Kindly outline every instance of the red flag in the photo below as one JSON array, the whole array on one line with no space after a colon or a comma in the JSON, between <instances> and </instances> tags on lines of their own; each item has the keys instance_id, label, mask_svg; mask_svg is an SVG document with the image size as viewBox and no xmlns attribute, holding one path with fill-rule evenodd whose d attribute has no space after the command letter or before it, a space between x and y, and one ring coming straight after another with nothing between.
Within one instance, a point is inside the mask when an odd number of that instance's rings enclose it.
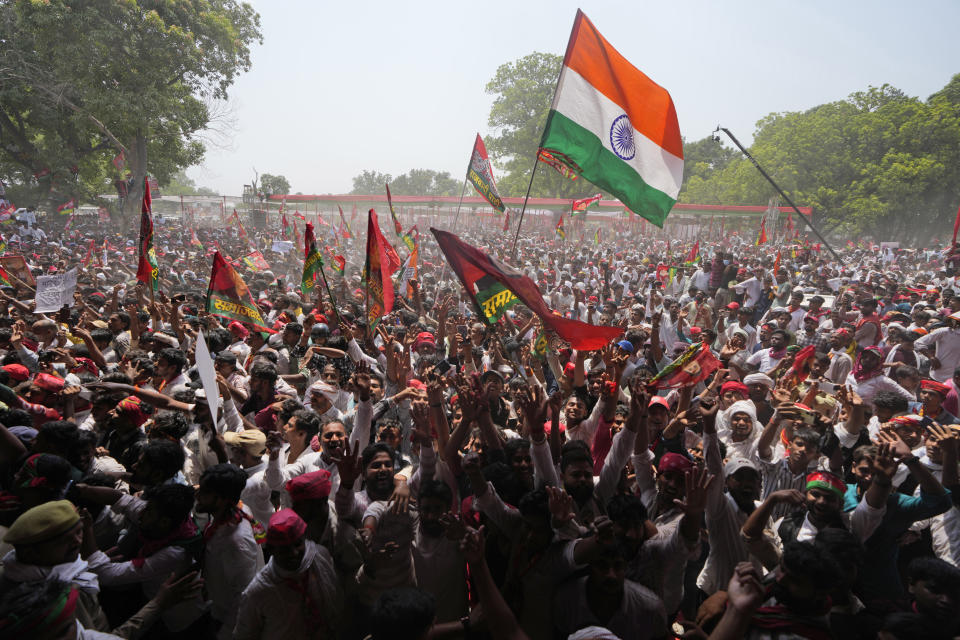
<instances>
[{"instance_id":1,"label":"red flag","mask_svg":"<svg viewBox=\"0 0 960 640\"><path fill-rule=\"evenodd\" d=\"M91 238L89 242L88 251L83 261L82 262L82 266L85 268L89 266L91 262L94 249L94 240Z\"/></svg>"},{"instance_id":2,"label":"red flag","mask_svg":"<svg viewBox=\"0 0 960 640\"><path fill-rule=\"evenodd\" d=\"M340 235L345 239L352 239L352 232L344 217L342 207L338 205L339 214L341 221L340 231Z\"/></svg>"},{"instance_id":3,"label":"red flag","mask_svg":"<svg viewBox=\"0 0 960 640\"><path fill-rule=\"evenodd\" d=\"M595 350L601 348L623 333L623 328L590 325L586 323L557 316L546 305L535 283L512 268L472 246L465 243L452 233L430 228L452 269L468 292L475 300L479 291L476 283L485 278L499 284L514 295L540 318L545 328L553 331L574 348L580 350Z\"/></svg>"},{"instance_id":4,"label":"red flag","mask_svg":"<svg viewBox=\"0 0 960 640\"><path fill-rule=\"evenodd\" d=\"M282 238L287 241L287 231L289 224L285 212L281 208L282 220Z\"/></svg>"},{"instance_id":5,"label":"red flag","mask_svg":"<svg viewBox=\"0 0 960 640\"><path fill-rule=\"evenodd\" d=\"M368 216L368 227L366 253L366 261L364 271L366 281L367 317L369 329L373 329L383 317L391 312L394 299L393 285L390 276L402 265L399 257L383 236L379 227L377 215L374 209L370 209Z\"/></svg>"},{"instance_id":6,"label":"red flag","mask_svg":"<svg viewBox=\"0 0 960 640\"><path fill-rule=\"evenodd\" d=\"M697 240L690 250L685 260L685 262L689 263L693 263L696 259L698 254L699 248L699 240Z\"/></svg>"},{"instance_id":7,"label":"red flag","mask_svg":"<svg viewBox=\"0 0 960 640\"><path fill-rule=\"evenodd\" d=\"M670 389L696 385L707 378L720 368L721 363L711 352L707 343L694 343L678 358L668 365L647 383L649 389Z\"/></svg>"},{"instance_id":8,"label":"red flag","mask_svg":"<svg viewBox=\"0 0 960 640\"><path fill-rule=\"evenodd\" d=\"M502 232L506 233L508 231L510 222L509 212L508 208L505 212L504 224L503 225Z\"/></svg>"},{"instance_id":9,"label":"red flag","mask_svg":"<svg viewBox=\"0 0 960 640\"><path fill-rule=\"evenodd\" d=\"M259 309L254 302L249 289L243 280L223 257L219 250L214 254L212 268L205 307L206 311L212 314L249 324L259 331L276 332L266 326Z\"/></svg>"},{"instance_id":10,"label":"red flag","mask_svg":"<svg viewBox=\"0 0 960 640\"><path fill-rule=\"evenodd\" d=\"M780 267L781 261L781 253L778 249L773 267L773 271L775 275L778 271Z\"/></svg>"},{"instance_id":11,"label":"red flag","mask_svg":"<svg viewBox=\"0 0 960 640\"><path fill-rule=\"evenodd\" d=\"M953 234L952 245L955 245L957 241L958 230L960 230L960 208L958 208L957 216L955 220Z\"/></svg>"},{"instance_id":12,"label":"red flag","mask_svg":"<svg viewBox=\"0 0 960 640\"><path fill-rule=\"evenodd\" d=\"M765 228L765 216L762 216L761 223L759 233L755 245L756 246L766 243L768 239Z\"/></svg>"},{"instance_id":13,"label":"red flag","mask_svg":"<svg viewBox=\"0 0 960 640\"><path fill-rule=\"evenodd\" d=\"M139 242L139 261L136 279L151 285L155 292L158 288L158 265L156 255L153 248L153 241L152 201L149 180L144 178L144 191L141 209L141 222Z\"/></svg>"}]
</instances>

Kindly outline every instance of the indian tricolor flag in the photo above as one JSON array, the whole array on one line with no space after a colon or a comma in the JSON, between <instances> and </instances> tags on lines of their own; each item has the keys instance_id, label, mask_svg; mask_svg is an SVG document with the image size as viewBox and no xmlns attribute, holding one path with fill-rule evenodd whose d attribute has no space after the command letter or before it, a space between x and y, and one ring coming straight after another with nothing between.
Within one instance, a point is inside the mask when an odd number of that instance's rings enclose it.
<instances>
[{"instance_id":1,"label":"indian tricolor flag","mask_svg":"<svg viewBox=\"0 0 960 640\"><path fill-rule=\"evenodd\" d=\"M578 10L566 52L557 88L540 145L540 149L602 189L618 197L629 209L660 227L678 197L683 175L683 148L675 109L669 93L632 65L608 43L584 14Z\"/></svg>"}]
</instances>

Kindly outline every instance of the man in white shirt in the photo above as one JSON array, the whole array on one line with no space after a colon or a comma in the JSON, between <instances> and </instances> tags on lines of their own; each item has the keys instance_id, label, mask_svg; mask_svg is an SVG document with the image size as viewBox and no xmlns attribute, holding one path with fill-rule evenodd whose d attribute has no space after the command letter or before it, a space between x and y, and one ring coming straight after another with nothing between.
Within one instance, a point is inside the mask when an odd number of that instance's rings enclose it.
<instances>
[{"instance_id":1,"label":"man in white shirt","mask_svg":"<svg viewBox=\"0 0 960 640\"><path fill-rule=\"evenodd\" d=\"M930 358L930 377L939 382L946 382L952 379L953 372L960 364L960 329L958 325L960 321L960 311L949 316L947 320L950 326L937 329L915 341L915 348Z\"/></svg>"}]
</instances>

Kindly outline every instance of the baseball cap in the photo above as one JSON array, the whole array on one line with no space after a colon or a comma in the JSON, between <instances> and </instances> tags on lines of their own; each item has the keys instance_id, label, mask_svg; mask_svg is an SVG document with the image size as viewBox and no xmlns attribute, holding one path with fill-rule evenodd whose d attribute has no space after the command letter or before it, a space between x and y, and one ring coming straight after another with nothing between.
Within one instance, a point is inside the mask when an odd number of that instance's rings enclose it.
<instances>
[{"instance_id":1,"label":"baseball cap","mask_svg":"<svg viewBox=\"0 0 960 640\"><path fill-rule=\"evenodd\" d=\"M748 468L758 473L760 472L758 466L751 459L740 457L736 457L730 459L724 466L724 476L728 477L734 474L741 469Z\"/></svg>"}]
</instances>

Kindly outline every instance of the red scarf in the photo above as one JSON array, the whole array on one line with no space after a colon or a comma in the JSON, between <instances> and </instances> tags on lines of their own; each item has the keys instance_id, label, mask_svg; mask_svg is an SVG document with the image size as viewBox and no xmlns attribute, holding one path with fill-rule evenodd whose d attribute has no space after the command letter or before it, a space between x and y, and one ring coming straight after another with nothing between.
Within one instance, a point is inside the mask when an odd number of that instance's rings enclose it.
<instances>
[{"instance_id":1,"label":"red scarf","mask_svg":"<svg viewBox=\"0 0 960 640\"><path fill-rule=\"evenodd\" d=\"M204 541L208 542L219 528L226 525L238 525L244 519L250 522L254 537L257 544L263 544L265 540L266 532L262 524L253 518L238 506L233 508L231 512L226 518L218 520L214 519L209 522L204 529L203 536Z\"/></svg>"},{"instance_id":2,"label":"red scarf","mask_svg":"<svg viewBox=\"0 0 960 640\"><path fill-rule=\"evenodd\" d=\"M196 542L200 539L200 532L192 518L188 517L178 528L163 538L157 539L147 539L140 535L141 547L136 557L130 560L134 567L141 568L147 558L167 546L184 546Z\"/></svg>"}]
</instances>

